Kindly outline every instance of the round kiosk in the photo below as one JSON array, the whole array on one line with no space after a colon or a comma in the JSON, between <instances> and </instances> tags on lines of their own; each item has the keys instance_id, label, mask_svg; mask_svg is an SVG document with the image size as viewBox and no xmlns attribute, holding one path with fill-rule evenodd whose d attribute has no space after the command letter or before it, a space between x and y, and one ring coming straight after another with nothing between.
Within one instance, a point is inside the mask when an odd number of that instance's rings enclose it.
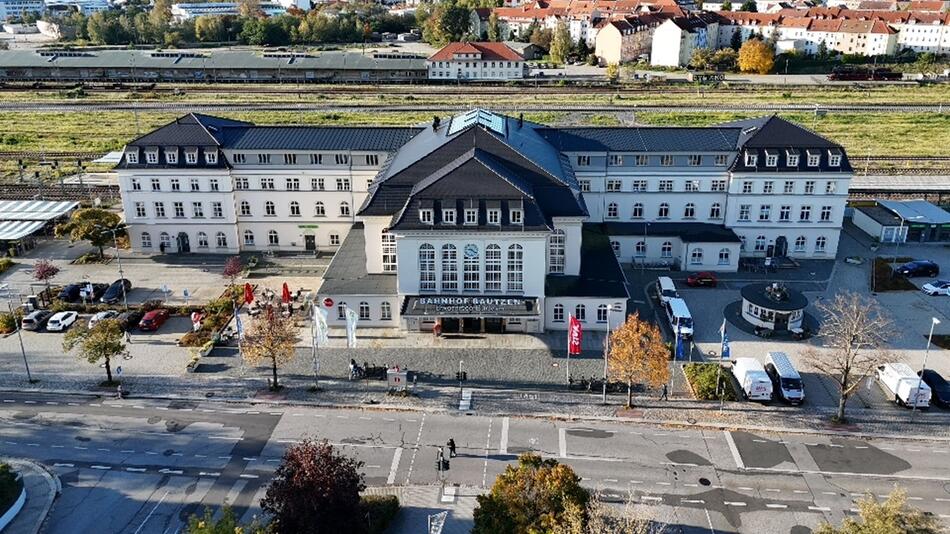
<instances>
[{"instance_id":1,"label":"round kiosk","mask_svg":"<svg viewBox=\"0 0 950 534\"><path fill-rule=\"evenodd\" d=\"M801 330L804 312L809 300L800 292L778 283L757 283L744 286L741 290L742 302L742 318L755 326L765 328L779 332Z\"/></svg>"}]
</instances>

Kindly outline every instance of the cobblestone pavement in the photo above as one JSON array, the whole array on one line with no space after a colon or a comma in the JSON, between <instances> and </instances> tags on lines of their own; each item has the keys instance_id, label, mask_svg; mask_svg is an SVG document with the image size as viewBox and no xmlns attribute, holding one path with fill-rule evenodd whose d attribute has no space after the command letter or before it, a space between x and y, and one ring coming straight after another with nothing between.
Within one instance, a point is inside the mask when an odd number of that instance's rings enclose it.
<instances>
[{"instance_id":1,"label":"cobblestone pavement","mask_svg":"<svg viewBox=\"0 0 950 534\"><path fill-rule=\"evenodd\" d=\"M484 493L483 489L466 487L450 486L444 495L442 486L393 486L367 488L363 495L396 495L400 503L400 512L387 530L388 534L414 534L425 532L429 524L429 517L446 512L441 534L466 534L471 531L477 495Z\"/></svg>"}]
</instances>

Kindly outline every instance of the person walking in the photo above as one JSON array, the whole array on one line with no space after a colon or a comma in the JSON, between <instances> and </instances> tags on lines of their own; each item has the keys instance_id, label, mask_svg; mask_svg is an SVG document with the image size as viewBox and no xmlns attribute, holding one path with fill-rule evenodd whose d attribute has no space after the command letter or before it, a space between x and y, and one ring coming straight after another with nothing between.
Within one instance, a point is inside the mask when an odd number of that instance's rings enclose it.
<instances>
[{"instance_id":1,"label":"person walking","mask_svg":"<svg viewBox=\"0 0 950 534\"><path fill-rule=\"evenodd\" d=\"M351 361L349 365L349 380L352 381L356 376L356 371L357 365L354 358L353 360L351 357Z\"/></svg>"},{"instance_id":2,"label":"person walking","mask_svg":"<svg viewBox=\"0 0 950 534\"><path fill-rule=\"evenodd\" d=\"M661 393L660 400L667 401L668 401L668 387L665 383L662 387L662 391Z\"/></svg>"},{"instance_id":3,"label":"person walking","mask_svg":"<svg viewBox=\"0 0 950 534\"><path fill-rule=\"evenodd\" d=\"M447 446L449 450L450 456L450 458L456 457L456 445L454 439L450 438L447 442Z\"/></svg>"},{"instance_id":4,"label":"person walking","mask_svg":"<svg viewBox=\"0 0 950 534\"><path fill-rule=\"evenodd\" d=\"M117 399L122 400L124 395L123 389L120 383L117 386L117 391L116 396L117 394Z\"/></svg>"}]
</instances>

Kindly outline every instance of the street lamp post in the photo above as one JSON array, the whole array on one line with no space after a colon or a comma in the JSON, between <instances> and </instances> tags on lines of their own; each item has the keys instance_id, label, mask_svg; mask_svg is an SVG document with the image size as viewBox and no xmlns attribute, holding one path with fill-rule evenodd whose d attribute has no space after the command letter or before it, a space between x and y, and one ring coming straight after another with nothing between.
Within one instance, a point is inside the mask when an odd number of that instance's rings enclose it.
<instances>
[{"instance_id":1,"label":"street lamp post","mask_svg":"<svg viewBox=\"0 0 950 534\"><path fill-rule=\"evenodd\" d=\"M909 220L918 220L924 218L923 216L919 215L906 218L898 214L901 220L897 237L897 243L895 251L895 257L899 248L902 239L904 226L904 223ZM906 236L904 236L903 240L906 240Z\"/></svg>"},{"instance_id":2,"label":"street lamp post","mask_svg":"<svg viewBox=\"0 0 950 534\"><path fill-rule=\"evenodd\" d=\"M912 412L916 411L917 403L922 383L923 374L926 369L932 338L935 326L941 322L936 317L932 317L932 322L925 351L923 365L918 380L918 386L913 401Z\"/></svg>"},{"instance_id":3,"label":"street lamp post","mask_svg":"<svg viewBox=\"0 0 950 534\"><path fill-rule=\"evenodd\" d=\"M98 226L99 228L103 228L102 234L111 233L114 241L114 245L116 252L117 265L120 279L124 309L127 313L129 310L127 299L127 294L124 281L125 280L117 240L117 232L124 228L121 226L114 228L106 228L102 226Z\"/></svg>"},{"instance_id":4,"label":"street lamp post","mask_svg":"<svg viewBox=\"0 0 950 534\"><path fill-rule=\"evenodd\" d=\"M608 366L609 350L609 340L611 332L610 321L611 312L616 311L622 311L621 306L610 305L607 309L607 327L604 345L604 368L602 394L602 403L607 405Z\"/></svg>"},{"instance_id":5,"label":"street lamp post","mask_svg":"<svg viewBox=\"0 0 950 534\"><path fill-rule=\"evenodd\" d=\"M26 371L28 378L28 382L32 384L36 382L32 377L25 351L25 347L23 341L21 332L22 326L22 321L17 319L16 330ZM16 318L15 314L13 312L13 308L12 301L8 301L8 308L12 316Z\"/></svg>"}]
</instances>

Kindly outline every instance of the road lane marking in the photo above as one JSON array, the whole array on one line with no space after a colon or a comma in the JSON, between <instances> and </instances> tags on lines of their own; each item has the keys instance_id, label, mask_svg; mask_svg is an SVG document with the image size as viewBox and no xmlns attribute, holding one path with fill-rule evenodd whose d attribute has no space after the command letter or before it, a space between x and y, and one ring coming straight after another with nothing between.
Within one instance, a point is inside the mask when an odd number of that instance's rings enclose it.
<instances>
[{"instance_id":1,"label":"road lane marking","mask_svg":"<svg viewBox=\"0 0 950 534\"><path fill-rule=\"evenodd\" d=\"M724 501L724 505L738 507L743 507L747 506L747 503L743 502L731 501Z\"/></svg>"},{"instance_id":2,"label":"road lane marking","mask_svg":"<svg viewBox=\"0 0 950 534\"><path fill-rule=\"evenodd\" d=\"M832 510L828 507L812 506L808 506L809 510L826 512L830 512Z\"/></svg>"},{"instance_id":3,"label":"road lane marking","mask_svg":"<svg viewBox=\"0 0 950 534\"><path fill-rule=\"evenodd\" d=\"M642 500L659 501L663 501L662 497L656 496L644 495L639 498Z\"/></svg>"},{"instance_id":4,"label":"road lane marking","mask_svg":"<svg viewBox=\"0 0 950 534\"><path fill-rule=\"evenodd\" d=\"M54 463L53 466L56 467L68 467L70 468L74 467L74 464L70 463Z\"/></svg>"},{"instance_id":5,"label":"road lane marking","mask_svg":"<svg viewBox=\"0 0 950 534\"><path fill-rule=\"evenodd\" d=\"M225 459L230 460L231 458L231 456L229 455L227 456L219 456L216 458L221 459Z\"/></svg>"},{"instance_id":6,"label":"road lane marking","mask_svg":"<svg viewBox=\"0 0 950 534\"><path fill-rule=\"evenodd\" d=\"M306 414L300 413L292 413L291 416L303 416Z\"/></svg>"},{"instance_id":7,"label":"road lane marking","mask_svg":"<svg viewBox=\"0 0 950 534\"><path fill-rule=\"evenodd\" d=\"M800 494L805 494L809 492L805 490L804 490L793 490L793 493Z\"/></svg>"},{"instance_id":8,"label":"road lane marking","mask_svg":"<svg viewBox=\"0 0 950 534\"><path fill-rule=\"evenodd\" d=\"M240 474L239 476L240 478L255 479L259 478L259 476L258 475L248 474Z\"/></svg>"},{"instance_id":9,"label":"road lane marking","mask_svg":"<svg viewBox=\"0 0 950 534\"><path fill-rule=\"evenodd\" d=\"M493 418L489 418L489 422L484 452L483 473L482 488L486 487L487 481L487 477L488 457L491 446L491 436L493 424Z\"/></svg>"},{"instance_id":10,"label":"road lane marking","mask_svg":"<svg viewBox=\"0 0 950 534\"><path fill-rule=\"evenodd\" d=\"M907 499L910 500L920 501L924 500L922 497L908 496Z\"/></svg>"},{"instance_id":11,"label":"road lane marking","mask_svg":"<svg viewBox=\"0 0 950 534\"><path fill-rule=\"evenodd\" d=\"M499 454L506 455L508 454L509 426L509 417L504 417L502 420L501 436L500 437Z\"/></svg>"},{"instance_id":12,"label":"road lane marking","mask_svg":"<svg viewBox=\"0 0 950 534\"><path fill-rule=\"evenodd\" d=\"M692 483L686 483L688 484L683 484L684 487L698 487L698 484Z\"/></svg>"},{"instance_id":13,"label":"road lane marking","mask_svg":"<svg viewBox=\"0 0 950 534\"><path fill-rule=\"evenodd\" d=\"M950 477L929 476L921 475L878 474L876 473L865 473L834 471L828 471L805 469L789 469L775 468L753 467L744 468L749 471L775 473L797 474L798 475L807 474L867 478L886 478L900 480L911 480L941 482L950 482Z\"/></svg>"},{"instance_id":14,"label":"road lane marking","mask_svg":"<svg viewBox=\"0 0 950 534\"><path fill-rule=\"evenodd\" d=\"M14 403L15 401L16 400L8 399L4 399L3 402L6 403Z\"/></svg>"},{"instance_id":15,"label":"road lane marking","mask_svg":"<svg viewBox=\"0 0 950 534\"><path fill-rule=\"evenodd\" d=\"M765 507L770 508L779 509L783 509L787 508L787 505L783 504L778 504L766 503Z\"/></svg>"},{"instance_id":16,"label":"road lane marking","mask_svg":"<svg viewBox=\"0 0 950 534\"><path fill-rule=\"evenodd\" d=\"M199 471L199 476L210 476L215 477L220 476L220 473L214 472L207 472L201 471L200 473Z\"/></svg>"},{"instance_id":17,"label":"road lane marking","mask_svg":"<svg viewBox=\"0 0 950 534\"><path fill-rule=\"evenodd\" d=\"M395 419L393 418L385 418L384 416L383 420L387 422L395 422Z\"/></svg>"},{"instance_id":18,"label":"road lane marking","mask_svg":"<svg viewBox=\"0 0 950 534\"><path fill-rule=\"evenodd\" d=\"M855 449L867 449L870 447L866 446L855 446Z\"/></svg>"},{"instance_id":19,"label":"road lane marking","mask_svg":"<svg viewBox=\"0 0 950 534\"><path fill-rule=\"evenodd\" d=\"M751 487L742 486L744 487L738 487L737 489L744 491L752 491L755 489Z\"/></svg>"},{"instance_id":20,"label":"road lane marking","mask_svg":"<svg viewBox=\"0 0 950 534\"><path fill-rule=\"evenodd\" d=\"M152 451L146 451L145 454L148 455L156 455L159 453Z\"/></svg>"},{"instance_id":21,"label":"road lane marking","mask_svg":"<svg viewBox=\"0 0 950 534\"><path fill-rule=\"evenodd\" d=\"M163 468L158 471L159 473L166 474L172 474L179 475L183 474L183 470L172 470L167 468Z\"/></svg>"},{"instance_id":22,"label":"road lane marking","mask_svg":"<svg viewBox=\"0 0 950 534\"><path fill-rule=\"evenodd\" d=\"M62 445L51 445L51 448L63 448L66 446Z\"/></svg>"},{"instance_id":23,"label":"road lane marking","mask_svg":"<svg viewBox=\"0 0 950 534\"><path fill-rule=\"evenodd\" d=\"M26 404L37 404L37 401L27 400L23 402Z\"/></svg>"},{"instance_id":24,"label":"road lane marking","mask_svg":"<svg viewBox=\"0 0 950 534\"><path fill-rule=\"evenodd\" d=\"M66 404L69 406L76 406L80 405L78 403L70 402Z\"/></svg>"},{"instance_id":25,"label":"road lane marking","mask_svg":"<svg viewBox=\"0 0 950 534\"><path fill-rule=\"evenodd\" d=\"M139 473L144 472L147 470L144 468L138 468L129 467L125 468L125 471L132 472L137 472Z\"/></svg>"},{"instance_id":26,"label":"road lane marking","mask_svg":"<svg viewBox=\"0 0 950 534\"><path fill-rule=\"evenodd\" d=\"M837 495L837 493L832 491L825 491L821 493L824 495Z\"/></svg>"},{"instance_id":27,"label":"road lane marking","mask_svg":"<svg viewBox=\"0 0 950 534\"><path fill-rule=\"evenodd\" d=\"M669 486L673 485L669 482L661 482L659 481L655 483L658 485L665 486Z\"/></svg>"},{"instance_id":28,"label":"road lane marking","mask_svg":"<svg viewBox=\"0 0 950 534\"><path fill-rule=\"evenodd\" d=\"M715 534L715 530L712 523L710 515L708 509L704 508L704 510L709 528L710 530L710 534Z\"/></svg>"},{"instance_id":29,"label":"road lane marking","mask_svg":"<svg viewBox=\"0 0 950 534\"><path fill-rule=\"evenodd\" d=\"M745 466L737 447L732 437L730 432L724 430L725 437L729 448L736 464L739 469L745 469Z\"/></svg>"},{"instance_id":30,"label":"road lane marking","mask_svg":"<svg viewBox=\"0 0 950 534\"><path fill-rule=\"evenodd\" d=\"M347 419L350 417L343 415L337 415L336 418L341 419Z\"/></svg>"},{"instance_id":31,"label":"road lane marking","mask_svg":"<svg viewBox=\"0 0 950 534\"><path fill-rule=\"evenodd\" d=\"M766 488L765 491L770 492L781 492L781 489L773 488Z\"/></svg>"},{"instance_id":32,"label":"road lane marking","mask_svg":"<svg viewBox=\"0 0 950 534\"><path fill-rule=\"evenodd\" d=\"M946 498L938 498L940 497L936 498L933 500L940 502L950 502L950 499Z\"/></svg>"},{"instance_id":33,"label":"road lane marking","mask_svg":"<svg viewBox=\"0 0 950 534\"><path fill-rule=\"evenodd\" d=\"M609 478L605 478L604 481L607 482L615 483L619 481L616 479Z\"/></svg>"},{"instance_id":34,"label":"road lane marking","mask_svg":"<svg viewBox=\"0 0 950 534\"><path fill-rule=\"evenodd\" d=\"M136 451L134 450L121 450L120 453L129 454L133 453Z\"/></svg>"},{"instance_id":35,"label":"road lane marking","mask_svg":"<svg viewBox=\"0 0 950 534\"><path fill-rule=\"evenodd\" d=\"M74 446L73 448L77 450L88 450L88 447Z\"/></svg>"},{"instance_id":36,"label":"road lane marking","mask_svg":"<svg viewBox=\"0 0 950 534\"><path fill-rule=\"evenodd\" d=\"M92 465L91 464L90 469L103 470L111 470L111 466L96 465Z\"/></svg>"},{"instance_id":37,"label":"road lane marking","mask_svg":"<svg viewBox=\"0 0 950 534\"><path fill-rule=\"evenodd\" d=\"M558 429L559 449L559 458L566 458L567 456L566 430L567 428L562 427Z\"/></svg>"},{"instance_id":38,"label":"road lane marking","mask_svg":"<svg viewBox=\"0 0 950 534\"><path fill-rule=\"evenodd\" d=\"M243 457L243 460L246 461L254 461L257 459L254 457Z\"/></svg>"},{"instance_id":39,"label":"road lane marking","mask_svg":"<svg viewBox=\"0 0 950 534\"><path fill-rule=\"evenodd\" d=\"M685 498L680 501L684 503L697 504L704 504L705 502L704 500L700 499L685 499Z\"/></svg>"},{"instance_id":40,"label":"road lane marking","mask_svg":"<svg viewBox=\"0 0 950 534\"><path fill-rule=\"evenodd\" d=\"M413 450L410 461L410 465L408 471L406 481L406 485L408 486L410 482L415 460L421 441L421 437L424 427L426 414L424 411L417 435L416 441ZM414 420L406 420L409 421L416 421Z\"/></svg>"},{"instance_id":41,"label":"road lane marking","mask_svg":"<svg viewBox=\"0 0 950 534\"><path fill-rule=\"evenodd\" d=\"M163 496L157 504L153 508L145 518L140 525L133 534L138 534L142 530L146 523L154 513L157 509L164 501L166 497L167 497L171 490L167 490Z\"/></svg>"},{"instance_id":42,"label":"road lane marking","mask_svg":"<svg viewBox=\"0 0 950 534\"><path fill-rule=\"evenodd\" d=\"M753 439L752 441L754 442L761 443L767 443L767 440L757 439Z\"/></svg>"},{"instance_id":43,"label":"road lane marking","mask_svg":"<svg viewBox=\"0 0 950 534\"><path fill-rule=\"evenodd\" d=\"M368 421L373 419L370 417L362 417L362 416L358 418L361 420L366 420Z\"/></svg>"},{"instance_id":44,"label":"road lane marking","mask_svg":"<svg viewBox=\"0 0 950 534\"><path fill-rule=\"evenodd\" d=\"M261 413L258 411L247 411L246 413L250 415L256 415Z\"/></svg>"},{"instance_id":45,"label":"road lane marking","mask_svg":"<svg viewBox=\"0 0 950 534\"><path fill-rule=\"evenodd\" d=\"M234 436L209 436L208 439L227 440L241 440L242 438Z\"/></svg>"},{"instance_id":46,"label":"road lane marking","mask_svg":"<svg viewBox=\"0 0 950 534\"><path fill-rule=\"evenodd\" d=\"M630 483L633 484L642 484L643 482L644 481L635 480L631 480Z\"/></svg>"},{"instance_id":47,"label":"road lane marking","mask_svg":"<svg viewBox=\"0 0 950 534\"><path fill-rule=\"evenodd\" d=\"M111 450L108 448L97 448L97 451L105 452L109 452Z\"/></svg>"},{"instance_id":48,"label":"road lane marking","mask_svg":"<svg viewBox=\"0 0 950 534\"><path fill-rule=\"evenodd\" d=\"M48 405L59 405L59 403L58 402L48 401L45 403Z\"/></svg>"}]
</instances>

